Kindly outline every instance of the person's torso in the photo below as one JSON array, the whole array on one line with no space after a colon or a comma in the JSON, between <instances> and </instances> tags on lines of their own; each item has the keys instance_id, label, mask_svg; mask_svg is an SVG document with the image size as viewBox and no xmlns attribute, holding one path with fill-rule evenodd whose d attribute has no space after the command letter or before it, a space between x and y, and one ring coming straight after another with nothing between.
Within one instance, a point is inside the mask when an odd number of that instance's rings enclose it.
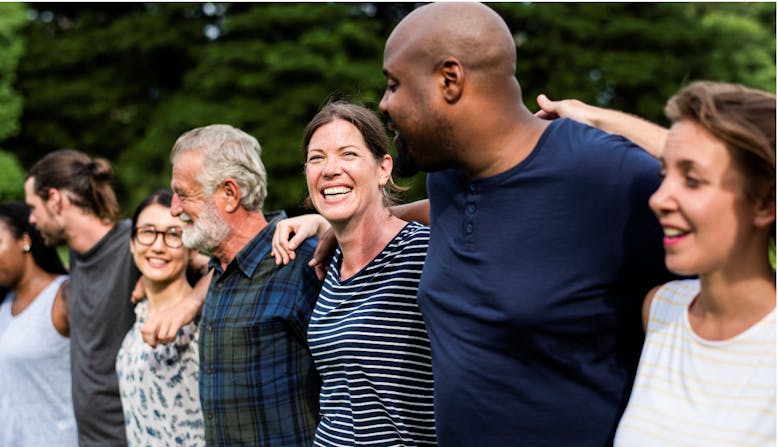
<instances>
[{"instance_id":1,"label":"person's torso","mask_svg":"<svg viewBox=\"0 0 778 447\"><path fill-rule=\"evenodd\" d=\"M122 220L102 239L85 254L77 254L71 251L70 263L71 291L69 304L71 328L71 360L74 406L79 428L79 440L82 445L125 445L125 440L122 410L119 395L115 369L116 355L124 337L134 321L133 305L129 298L139 276L129 248L131 225L130 220Z\"/></svg>"},{"instance_id":2,"label":"person's torso","mask_svg":"<svg viewBox=\"0 0 778 447\"><path fill-rule=\"evenodd\" d=\"M521 438L528 445L560 445L587 439L587 445L604 445L612 435L637 365L641 340L639 313L642 298L650 286L666 279L661 248L661 231L646 202L658 183L658 162L628 141L567 120L553 122L529 157L516 167L486 179L468 179L452 170L429 174L428 179L432 223L429 250L419 290L419 303L430 335L436 379L435 388L436 425L441 443L499 445Z\"/></svg>"},{"instance_id":3,"label":"person's torso","mask_svg":"<svg viewBox=\"0 0 778 447\"><path fill-rule=\"evenodd\" d=\"M658 290L652 302L646 338L632 395L617 432L615 445L620 447L706 446L744 445L753 446L774 446L776 439L775 399L776 395L775 310L747 330L728 340L714 341L702 339L692 331L688 317L688 307L699 291L699 280L669 282Z\"/></svg>"},{"instance_id":4,"label":"person's torso","mask_svg":"<svg viewBox=\"0 0 778 447\"><path fill-rule=\"evenodd\" d=\"M416 295L427 248L429 229L416 223L410 223L362 270L344 282L339 279L341 252L337 251L318 299L308 331L308 338L312 353L323 382L320 400L322 418L316 433L316 445L326 446L361 445L391 446L396 445L434 445L433 384L429 342L416 299Z\"/></svg>"},{"instance_id":5,"label":"person's torso","mask_svg":"<svg viewBox=\"0 0 778 447\"><path fill-rule=\"evenodd\" d=\"M281 215L268 219L269 225L247 244L223 272L214 262L215 271L204 303L200 325L200 394L208 445L310 446L318 419L318 396L320 381L307 346L305 332L320 286L312 269L306 265L316 243L308 239L298 248L296 259L288 265L277 266L270 252L270 242L275 226Z\"/></svg>"},{"instance_id":6,"label":"person's torso","mask_svg":"<svg viewBox=\"0 0 778 447\"><path fill-rule=\"evenodd\" d=\"M144 301L136 306L136 322L125 337L117 356L116 367L125 422L128 445L183 446L195 447L205 445L203 420L199 397L198 380L199 371L198 330L197 322L192 322L181 328L173 342L153 348L143 341L140 330L148 315L148 303Z\"/></svg>"},{"instance_id":7,"label":"person's torso","mask_svg":"<svg viewBox=\"0 0 778 447\"><path fill-rule=\"evenodd\" d=\"M70 361L69 340L58 333L52 322L52 306L59 288L67 276L60 276L47 286L30 305L16 316L11 316L12 292L0 306L0 414L2 418L0 433L0 445L19 447L56 446L77 446L76 424L73 412L70 381Z\"/></svg>"}]
</instances>

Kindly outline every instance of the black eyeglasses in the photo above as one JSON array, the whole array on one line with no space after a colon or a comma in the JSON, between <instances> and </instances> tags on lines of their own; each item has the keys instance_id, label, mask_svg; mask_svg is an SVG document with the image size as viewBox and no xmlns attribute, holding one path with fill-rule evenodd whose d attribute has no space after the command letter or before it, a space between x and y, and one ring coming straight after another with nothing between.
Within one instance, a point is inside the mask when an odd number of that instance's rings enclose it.
<instances>
[{"instance_id":1,"label":"black eyeglasses","mask_svg":"<svg viewBox=\"0 0 778 447\"><path fill-rule=\"evenodd\" d=\"M171 248L179 248L183 245L182 232L179 228L172 228L166 231L161 231L157 230L152 226L143 226L141 227L136 227L136 232L135 237L138 242L144 245L150 246L154 244L159 234L163 234L163 240L166 245Z\"/></svg>"}]
</instances>

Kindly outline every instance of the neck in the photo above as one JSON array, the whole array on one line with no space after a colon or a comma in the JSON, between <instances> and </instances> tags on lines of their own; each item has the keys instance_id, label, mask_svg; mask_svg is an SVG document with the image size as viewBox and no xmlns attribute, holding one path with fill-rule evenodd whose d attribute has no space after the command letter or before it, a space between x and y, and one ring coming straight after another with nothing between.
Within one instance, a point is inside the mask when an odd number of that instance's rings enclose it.
<instances>
[{"instance_id":1,"label":"neck","mask_svg":"<svg viewBox=\"0 0 778 447\"><path fill-rule=\"evenodd\" d=\"M763 262L758 266L749 266L747 261L744 267L700 275L701 292L688 309L690 322L696 333L704 338L716 340L728 339L742 332L755 324L776 307L776 292L775 273L767 261Z\"/></svg>"},{"instance_id":2,"label":"neck","mask_svg":"<svg viewBox=\"0 0 778 447\"><path fill-rule=\"evenodd\" d=\"M381 206L380 209L351 219L344 224L332 223L343 257L340 274L341 279L347 279L357 273L374 259L401 230L408 223L392 215L387 208Z\"/></svg>"},{"instance_id":3,"label":"neck","mask_svg":"<svg viewBox=\"0 0 778 447\"><path fill-rule=\"evenodd\" d=\"M30 303L34 301L37 297L58 275L44 271L37 266L33 260L31 255L27 254L25 261L25 272L17 284L13 286L14 298L12 305L12 312L14 315L25 309Z\"/></svg>"},{"instance_id":4,"label":"neck","mask_svg":"<svg viewBox=\"0 0 778 447\"><path fill-rule=\"evenodd\" d=\"M257 211L247 211L242 209L230 215L225 219L227 224L230 228L229 234L219 247L213 250L212 255L218 259L223 270L227 266L242 249L260 232L269 224L261 210Z\"/></svg>"},{"instance_id":5,"label":"neck","mask_svg":"<svg viewBox=\"0 0 778 447\"><path fill-rule=\"evenodd\" d=\"M480 178L493 176L509 170L520 163L530 155L550 122L535 117L519 100L516 104L501 105L496 109L503 111L498 113L488 113L490 120L479 120L471 125L470 129L477 129L469 143L465 139L465 148L470 150L464 150L461 170L469 177ZM495 120L494 115L501 118ZM473 146L480 149L472 150Z\"/></svg>"},{"instance_id":6,"label":"neck","mask_svg":"<svg viewBox=\"0 0 778 447\"><path fill-rule=\"evenodd\" d=\"M114 226L115 222L108 221L104 220L93 214L90 214L79 210L74 212L66 218L65 229L68 245L76 252L82 254L88 251L96 245Z\"/></svg>"},{"instance_id":7,"label":"neck","mask_svg":"<svg viewBox=\"0 0 778 447\"><path fill-rule=\"evenodd\" d=\"M184 274L169 282L159 282L153 281L144 276L143 280L146 290L146 294L149 304L149 311L164 310L176 304L187 296L190 295L193 289L188 283Z\"/></svg>"}]
</instances>

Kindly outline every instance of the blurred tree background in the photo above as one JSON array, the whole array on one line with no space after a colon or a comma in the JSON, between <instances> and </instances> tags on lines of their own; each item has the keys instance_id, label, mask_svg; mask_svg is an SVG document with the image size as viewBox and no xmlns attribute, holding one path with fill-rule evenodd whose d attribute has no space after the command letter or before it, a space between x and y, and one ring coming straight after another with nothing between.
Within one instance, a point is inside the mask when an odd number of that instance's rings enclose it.
<instances>
[{"instance_id":1,"label":"blurred tree background","mask_svg":"<svg viewBox=\"0 0 778 447\"><path fill-rule=\"evenodd\" d=\"M305 124L331 95L362 101L375 109L385 86L381 68L383 43L397 22L418 4L399 3L1 3L0 16L0 198L22 198L22 172L49 151L68 146L113 161L116 173L116 189L126 215L152 190L170 183L169 151L176 137L188 129L213 123L228 123L249 132L260 140L269 177L269 194L265 209L285 208L294 215L305 196L300 141ZM536 111L535 96L543 91L553 99L569 97L634 113L663 124L662 109L667 98L691 80L706 79L736 82L775 92L775 3L490 3L505 19L514 34L519 55L517 73L529 108ZM409 201L425 195L422 175L408 182L414 185L406 197Z\"/></svg>"}]
</instances>

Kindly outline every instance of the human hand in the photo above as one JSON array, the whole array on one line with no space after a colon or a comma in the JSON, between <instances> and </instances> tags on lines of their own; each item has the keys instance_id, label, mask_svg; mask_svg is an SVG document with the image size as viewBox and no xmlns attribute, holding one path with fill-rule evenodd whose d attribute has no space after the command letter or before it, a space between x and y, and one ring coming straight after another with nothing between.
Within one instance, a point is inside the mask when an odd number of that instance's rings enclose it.
<instances>
[{"instance_id":1,"label":"human hand","mask_svg":"<svg viewBox=\"0 0 778 447\"><path fill-rule=\"evenodd\" d=\"M132 291L130 299L133 304L136 304L146 298L146 290L141 276L138 280L135 286Z\"/></svg>"},{"instance_id":2,"label":"human hand","mask_svg":"<svg viewBox=\"0 0 778 447\"><path fill-rule=\"evenodd\" d=\"M534 114L537 117L548 120L560 118L568 118L590 125L595 125L595 118L598 108L575 99L568 99L555 101L551 101L545 94L539 94L537 100L540 110Z\"/></svg>"},{"instance_id":3,"label":"human hand","mask_svg":"<svg viewBox=\"0 0 778 447\"><path fill-rule=\"evenodd\" d=\"M158 343L167 344L174 341L179 330L194 319L200 311L202 302L190 297L188 297L180 302L165 309L159 310L151 313L142 327L141 332L143 340L152 347L156 347Z\"/></svg>"},{"instance_id":4,"label":"human hand","mask_svg":"<svg viewBox=\"0 0 778 447\"><path fill-rule=\"evenodd\" d=\"M319 280L323 280L328 270L338 244L334 230L330 227L319 237L319 241L314 251L313 258L309 261L308 265L314 268L316 274Z\"/></svg>"},{"instance_id":5,"label":"human hand","mask_svg":"<svg viewBox=\"0 0 778 447\"><path fill-rule=\"evenodd\" d=\"M273 237L271 255L275 257L276 265L284 264L285 265L295 258L295 254L294 250L305 240L310 237L323 233L330 227L328 222L320 215L316 214L309 214L281 220L277 223ZM290 238L293 233L295 235Z\"/></svg>"}]
</instances>

